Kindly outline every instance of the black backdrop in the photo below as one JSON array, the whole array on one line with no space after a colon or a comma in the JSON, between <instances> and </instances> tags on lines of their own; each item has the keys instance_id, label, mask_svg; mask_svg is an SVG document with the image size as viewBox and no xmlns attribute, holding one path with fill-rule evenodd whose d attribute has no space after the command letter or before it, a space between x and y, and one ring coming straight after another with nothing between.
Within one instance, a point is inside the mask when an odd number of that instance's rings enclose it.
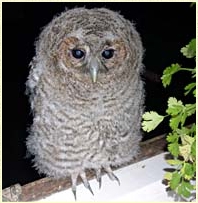
<instances>
[{"instance_id":1,"label":"black backdrop","mask_svg":"<svg viewBox=\"0 0 198 203\"><path fill-rule=\"evenodd\" d=\"M70 8L85 6L88 8L97 7L104 7L121 12L126 18L135 22L137 29L141 35L145 51L144 62L146 70L161 75L164 68L172 63L178 62L187 66L193 66L193 61L184 59L180 53L180 48L187 44L196 34L195 6L190 9L190 3L108 3L32 3L3 3L3 38L2 42L3 46L2 80L3 86L3 120L2 124L3 130L2 138L3 155L2 159L3 179L3 188L4 188L16 183L25 184L41 177L37 173L31 166L31 160L24 159L26 150L25 145L25 140L27 136L27 127L31 125L32 119L27 98L24 94L25 88L25 84L29 69L28 65L35 53L34 46L34 42L41 30L52 18L56 14L64 11L65 7ZM146 92L146 103L145 101L146 110L155 110L162 114L166 107L166 101L169 96L176 96L180 99L183 99L183 89L185 82L189 81L189 75L185 73L178 73L171 87L164 90L160 82L149 80L144 76ZM150 138L168 131L167 122L152 133L144 135L144 139ZM186 102L193 101L190 97Z\"/></svg>"}]
</instances>

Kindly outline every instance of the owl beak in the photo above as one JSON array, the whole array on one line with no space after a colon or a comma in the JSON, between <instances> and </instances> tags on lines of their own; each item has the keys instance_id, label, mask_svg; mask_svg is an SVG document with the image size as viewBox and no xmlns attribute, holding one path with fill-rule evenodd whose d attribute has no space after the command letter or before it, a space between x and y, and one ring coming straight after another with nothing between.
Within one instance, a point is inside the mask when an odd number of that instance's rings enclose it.
<instances>
[{"instance_id":1,"label":"owl beak","mask_svg":"<svg viewBox=\"0 0 198 203\"><path fill-rule=\"evenodd\" d=\"M97 81L97 77L99 68L99 63L97 59L93 58L90 60L89 68L90 66L90 72L93 84L94 83Z\"/></svg>"}]
</instances>

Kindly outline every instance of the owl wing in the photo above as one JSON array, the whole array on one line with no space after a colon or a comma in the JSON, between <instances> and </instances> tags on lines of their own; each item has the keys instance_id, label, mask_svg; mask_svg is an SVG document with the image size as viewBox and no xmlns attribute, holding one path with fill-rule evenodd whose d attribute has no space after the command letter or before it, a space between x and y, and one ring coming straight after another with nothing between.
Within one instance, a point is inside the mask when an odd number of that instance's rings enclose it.
<instances>
[{"instance_id":1,"label":"owl wing","mask_svg":"<svg viewBox=\"0 0 198 203\"><path fill-rule=\"evenodd\" d=\"M44 69L41 62L40 64L36 59L36 57L35 56L31 62L30 61L29 67L30 65L30 70L28 78L25 84L26 85L26 89L25 94L29 96L29 100L31 105L31 109L34 109L34 96L36 95L36 91L40 78L41 74L42 76L43 70Z\"/></svg>"}]
</instances>

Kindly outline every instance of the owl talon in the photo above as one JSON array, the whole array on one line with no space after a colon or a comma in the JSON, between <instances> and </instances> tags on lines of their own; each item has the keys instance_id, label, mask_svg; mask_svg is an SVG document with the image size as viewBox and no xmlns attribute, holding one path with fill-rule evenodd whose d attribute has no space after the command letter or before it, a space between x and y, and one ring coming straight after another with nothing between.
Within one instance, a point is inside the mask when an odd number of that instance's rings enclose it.
<instances>
[{"instance_id":1,"label":"owl talon","mask_svg":"<svg viewBox=\"0 0 198 203\"><path fill-rule=\"evenodd\" d=\"M76 202L77 199L76 192L76 187L72 187L72 191Z\"/></svg>"},{"instance_id":2,"label":"owl talon","mask_svg":"<svg viewBox=\"0 0 198 203\"><path fill-rule=\"evenodd\" d=\"M113 174L109 174L111 175L111 179L114 180L116 180L119 186L120 186L120 181L118 177L114 174L112 173Z\"/></svg>"},{"instance_id":3,"label":"owl talon","mask_svg":"<svg viewBox=\"0 0 198 203\"><path fill-rule=\"evenodd\" d=\"M76 174L72 174L71 176L72 186L72 191L76 202L77 199L76 190L76 184L78 175Z\"/></svg>"},{"instance_id":4,"label":"owl talon","mask_svg":"<svg viewBox=\"0 0 198 203\"><path fill-rule=\"evenodd\" d=\"M99 190L101 188L102 182L101 173L101 169L97 169L96 172L96 178L99 183Z\"/></svg>"},{"instance_id":5,"label":"owl talon","mask_svg":"<svg viewBox=\"0 0 198 203\"><path fill-rule=\"evenodd\" d=\"M99 189L101 189L102 181L101 176L98 180L99 184Z\"/></svg>"},{"instance_id":6,"label":"owl talon","mask_svg":"<svg viewBox=\"0 0 198 203\"><path fill-rule=\"evenodd\" d=\"M89 190L92 194L93 196L94 194L88 181L86 176L85 172L81 172L80 175L81 178L85 187L88 189L89 189Z\"/></svg>"},{"instance_id":7,"label":"owl talon","mask_svg":"<svg viewBox=\"0 0 198 203\"><path fill-rule=\"evenodd\" d=\"M110 167L104 167L104 168L107 173L107 174L111 180L116 180L118 183L120 187L120 182L119 178L115 175Z\"/></svg>"},{"instance_id":8,"label":"owl talon","mask_svg":"<svg viewBox=\"0 0 198 203\"><path fill-rule=\"evenodd\" d=\"M89 189L89 190L92 194L94 197L94 194L91 188L90 184L88 184L87 189Z\"/></svg>"}]
</instances>

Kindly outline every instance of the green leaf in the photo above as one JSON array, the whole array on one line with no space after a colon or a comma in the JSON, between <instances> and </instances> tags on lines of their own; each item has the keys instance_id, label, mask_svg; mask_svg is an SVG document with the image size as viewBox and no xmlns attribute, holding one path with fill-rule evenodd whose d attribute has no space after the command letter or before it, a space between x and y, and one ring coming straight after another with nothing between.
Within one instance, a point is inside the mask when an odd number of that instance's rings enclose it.
<instances>
[{"instance_id":1,"label":"green leaf","mask_svg":"<svg viewBox=\"0 0 198 203\"><path fill-rule=\"evenodd\" d=\"M188 163L185 163L181 169L181 173L186 180L190 180L194 177L195 173L194 169L192 164Z\"/></svg>"},{"instance_id":2,"label":"green leaf","mask_svg":"<svg viewBox=\"0 0 198 203\"><path fill-rule=\"evenodd\" d=\"M194 190L194 184L193 186L190 182L184 181L184 183L185 187L189 190Z\"/></svg>"},{"instance_id":3,"label":"green leaf","mask_svg":"<svg viewBox=\"0 0 198 203\"><path fill-rule=\"evenodd\" d=\"M169 85L170 85L170 83L172 79L172 75L179 71L181 67L180 66L179 64L172 64L172 65L166 68L163 72L163 74L161 78L164 88L165 87Z\"/></svg>"},{"instance_id":4,"label":"green leaf","mask_svg":"<svg viewBox=\"0 0 198 203\"><path fill-rule=\"evenodd\" d=\"M188 161L190 157L191 149L191 145L187 144L189 145L179 146L179 154L183 157L185 161Z\"/></svg>"},{"instance_id":5,"label":"green leaf","mask_svg":"<svg viewBox=\"0 0 198 203\"><path fill-rule=\"evenodd\" d=\"M177 99L173 97L170 97L168 100L168 109L166 111L169 115L173 116L177 115L181 112L183 111L184 106L182 102L183 101L178 100L177 102Z\"/></svg>"},{"instance_id":6,"label":"green leaf","mask_svg":"<svg viewBox=\"0 0 198 203\"><path fill-rule=\"evenodd\" d=\"M179 186L178 187L178 191L177 189L178 194L179 194L186 198L190 197L191 193L190 190L191 192L194 188L194 186L189 183L191 182L184 181L183 180Z\"/></svg>"},{"instance_id":7,"label":"green leaf","mask_svg":"<svg viewBox=\"0 0 198 203\"><path fill-rule=\"evenodd\" d=\"M191 70L192 78L196 78L196 67L192 69Z\"/></svg>"},{"instance_id":8,"label":"green leaf","mask_svg":"<svg viewBox=\"0 0 198 203\"><path fill-rule=\"evenodd\" d=\"M186 109L187 115L190 116L194 114L195 114L196 110L196 104L187 104L185 105Z\"/></svg>"},{"instance_id":9,"label":"green leaf","mask_svg":"<svg viewBox=\"0 0 198 203\"><path fill-rule=\"evenodd\" d=\"M170 160L166 160L167 163L171 165L180 165L184 162L176 159L172 159Z\"/></svg>"},{"instance_id":10,"label":"green leaf","mask_svg":"<svg viewBox=\"0 0 198 203\"><path fill-rule=\"evenodd\" d=\"M196 125L197 124L193 123L189 130L190 130L190 135L195 135L196 133Z\"/></svg>"},{"instance_id":11,"label":"green leaf","mask_svg":"<svg viewBox=\"0 0 198 203\"><path fill-rule=\"evenodd\" d=\"M169 124L172 130L176 130L178 128L180 121L181 123L182 116L181 115L177 115L179 116L172 117L170 120Z\"/></svg>"},{"instance_id":12,"label":"green leaf","mask_svg":"<svg viewBox=\"0 0 198 203\"><path fill-rule=\"evenodd\" d=\"M164 118L164 116L162 116L157 113L153 111L148 112L144 113L142 117L143 117L144 121L142 123L142 129L145 131L149 132L156 128L163 120Z\"/></svg>"},{"instance_id":13,"label":"green leaf","mask_svg":"<svg viewBox=\"0 0 198 203\"><path fill-rule=\"evenodd\" d=\"M181 125L183 126L185 123L186 119L188 116L186 110L185 112L185 108L182 110L184 110L182 114L181 115Z\"/></svg>"},{"instance_id":14,"label":"green leaf","mask_svg":"<svg viewBox=\"0 0 198 203\"><path fill-rule=\"evenodd\" d=\"M196 88L193 92L194 97L196 97Z\"/></svg>"},{"instance_id":15,"label":"green leaf","mask_svg":"<svg viewBox=\"0 0 198 203\"><path fill-rule=\"evenodd\" d=\"M176 118L175 122L179 121L180 118L180 122L182 126L185 124L186 118L194 114L195 114L196 108L196 104L185 104L187 105L183 106L183 108L181 112L180 113L178 120Z\"/></svg>"},{"instance_id":16,"label":"green leaf","mask_svg":"<svg viewBox=\"0 0 198 203\"><path fill-rule=\"evenodd\" d=\"M179 185L177 189L177 193L181 196L182 196L183 190L183 186L181 185Z\"/></svg>"},{"instance_id":17,"label":"green leaf","mask_svg":"<svg viewBox=\"0 0 198 203\"><path fill-rule=\"evenodd\" d=\"M168 149L171 154L176 157L179 155L179 144L177 143L172 143L168 145Z\"/></svg>"},{"instance_id":18,"label":"green leaf","mask_svg":"<svg viewBox=\"0 0 198 203\"><path fill-rule=\"evenodd\" d=\"M177 128L179 129L176 129L176 133L178 137L180 137L184 135L190 134L191 131L192 130L186 127L182 127L181 129Z\"/></svg>"},{"instance_id":19,"label":"green leaf","mask_svg":"<svg viewBox=\"0 0 198 203\"><path fill-rule=\"evenodd\" d=\"M166 138L167 141L171 143L176 142L178 141L179 137L177 133L172 133L174 134L171 133L170 132Z\"/></svg>"},{"instance_id":20,"label":"green leaf","mask_svg":"<svg viewBox=\"0 0 198 203\"><path fill-rule=\"evenodd\" d=\"M191 152L192 156L196 157L196 141L195 139L191 146Z\"/></svg>"},{"instance_id":21,"label":"green leaf","mask_svg":"<svg viewBox=\"0 0 198 203\"><path fill-rule=\"evenodd\" d=\"M195 161L191 164L193 165L193 169L195 172L196 174L196 162Z\"/></svg>"},{"instance_id":22,"label":"green leaf","mask_svg":"<svg viewBox=\"0 0 198 203\"><path fill-rule=\"evenodd\" d=\"M187 58L194 58L192 57L196 56L196 39L192 39L189 44L182 48L181 49L181 53Z\"/></svg>"},{"instance_id":23,"label":"green leaf","mask_svg":"<svg viewBox=\"0 0 198 203\"><path fill-rule=\"evenodd\" d=\"M196 83L194 82L189 84L183 89L187 92L183 93L185 94L185 96L191 92L196 86Z\"/></svg>"},{"instance_id":24,"label":"green leaf","mask_svg":"<svg viewBox=\"0 0 198 203\"><path fill-rule=\"evenodd\" d=\"M195 137L190 137L192 136L186 135L185 134L181 136L182 145L192 145L195 140Z\"/></svg>"},{"instance_id":25,"label":"green leaf","mask_svg":"<svg viewBox=\"0 0 198 203\"><path fill-rule=\"evenodd\" d=\"M181 175L176 171L177 172L173 172L172 177L172 179L170 181L170 188L173 190L175 190L178 186L180 182L181 178Z\"/></svg>"},{"instance_id":26,"label":"green leaf","mask_svg":"<svg viewBox=\"0 0 198 203\"><path fill-rule=\"evenodd\" d=\"M172 178L172 172L166 172L164 176L164 180L165 179L170 181Z\"/></svg>"},{"instance_id":27,"label":"green leaf","mask_svg":"<svg viewBox=\"0 0 198 203\"><path fill-rule=\"evenodd\" d=\"M178 186L177 193L182 196L187 198L190 197L190 191L188 190L187 189L183 184L181 184Z\"/></svg>"}]
</instances>

